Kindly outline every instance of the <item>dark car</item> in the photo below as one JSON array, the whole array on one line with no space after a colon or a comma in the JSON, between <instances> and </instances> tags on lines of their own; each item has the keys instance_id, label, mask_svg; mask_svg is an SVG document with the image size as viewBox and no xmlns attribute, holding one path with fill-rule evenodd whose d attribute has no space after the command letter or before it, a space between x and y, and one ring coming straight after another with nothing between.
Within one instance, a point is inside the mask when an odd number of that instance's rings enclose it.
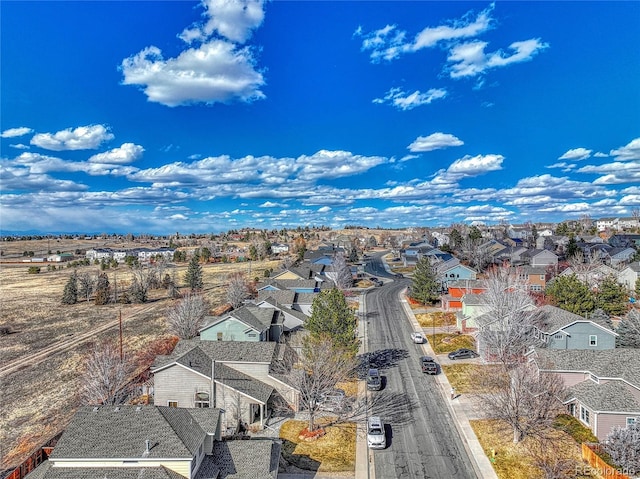
<instances>
[{"instance_id":1,"label":"dark car","mask_svg":"<svg viewBox=\"0 0 640 479\"><path fill-rule=\"evenodd\" d=\"M432 357L425 356L420 357L421 363L422 372L433 375L438 374L438 365Z\"/></svg>"},{"instance_id":2,"label":"dark car","mask_svg":"<svg viewBox=\"0 0 640 479\"><path fill-rule=\"evenodd\" d=\"M381 390L382 386L382 379L380 375L379 370L374 368L370 368L366 380L367 385L367 389L372 390Z\"/></svg>"},{"instance_id":3,"label":"dark car","mask_svg":"<svg viewBox=\"0 0 640 479\"><path fill-rule=\"evenodd\" d=\"M397 278L404 278L403 274L399 273L396 273L395 276Z\"/></svg>"},{"instance_id":4,"label":"dark car","mask_svg":"<svg viewBox=\"0 0 640 479\"><path fill-rule=\"evenodd\" d=\"M452 360L460 359L475 358L479 356L475 351L469 349L461 348L460 349L453 351L448 354L448 358Z\"/></svg>"}]
</instances>

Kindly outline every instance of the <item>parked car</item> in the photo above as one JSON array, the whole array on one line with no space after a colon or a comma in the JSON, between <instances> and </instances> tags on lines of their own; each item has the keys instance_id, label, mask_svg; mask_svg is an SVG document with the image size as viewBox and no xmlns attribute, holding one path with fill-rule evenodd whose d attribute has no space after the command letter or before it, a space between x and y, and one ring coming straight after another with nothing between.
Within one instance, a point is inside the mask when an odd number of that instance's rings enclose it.
<instances>
[{"instance_id":1,"label":"parked car","mask_svg":"<svg viewBox=\"0 0 640 479\"><path fill-rule=\"evenodd\" d=\"M479 356L475 351L468 349L464 348L460 348L460 349L453 351L448 354L448 358L452 360L460 359L475 358Z\"/></svg>"},{"instance_id":2,"label":"parked car","mask_svg":"<svg viewBox=\"0 0 640 479\"><path fill-rule=\"evenodd\" d=\"M434 375L438 374L438 365L432 357L428 356L423 356L420 358L421 364L422 372L429 374Z\"/></svg>"},{"instance_id":3,"label":"parked car","mask_svg":"<svg viewBox=\"0 0 640 479\"><path fill-rule=\"evenodd\" d=\"M380 375L379 370L375 368L370 368L368 372L366 380L367 384L367 389L372 390L382 390L382 379Z\"/></svg>"},{"instance_id":4,"label":"parked car","mask_svg":"<svg viewBox=\"0 0 640 479\"><path fill-rule=\"evenodd\" d=\"M412 333L411 334L411 338L414 343L421 344L423 343L427 340L422 332L414 332Z\"/></svg>"},{"instance_id":5,"label":"parked car","mask_svg":"<svg viewBox=\"0 0 640 479\"><path fill-rule=\"evenodd\" d=\"M403 274L399 273L396 273L395 276L397 278L404 278Z\"/></svg>"},{"instance_id":6,"label":"parked car","mask_svg":"<svg viewBox=\"0 0 640 479\"><path fill-rule=\"evenodd\" d=\"M386 449L386 437L384 424L380 417L373 416L368 418L367 425L367 443L369 448L374 449Z\"/></svg>"}]
</instances>

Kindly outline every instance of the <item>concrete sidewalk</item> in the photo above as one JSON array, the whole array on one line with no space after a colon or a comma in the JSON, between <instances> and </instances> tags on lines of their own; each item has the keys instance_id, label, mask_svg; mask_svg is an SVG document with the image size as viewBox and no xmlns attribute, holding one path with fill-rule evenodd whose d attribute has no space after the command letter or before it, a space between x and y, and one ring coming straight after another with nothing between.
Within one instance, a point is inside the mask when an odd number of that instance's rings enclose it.
<instances>
[{"instance_id":1,"label":"concrete sidewalk","mask_svg":"<svg viewBox=\"0 0 640 479\"><path fill-rule=\"evenodd\" d=\"M498 479L494 469L489 459L484 452L469 422L469 413L476 417L478 413L476 403L471 396L463 395L458 395L452 400L451 395L451 385L445 374L441 373L434 376L444 400L449 408L461 438L478 478L487 479ZM399 298L414 331L422 331L423 329L419 324L414 313L405 297L405 293L402 292ZM430 343L426 342L422 345L425 355L431 356L440 362Z\"/></svg>"}]
</instances>

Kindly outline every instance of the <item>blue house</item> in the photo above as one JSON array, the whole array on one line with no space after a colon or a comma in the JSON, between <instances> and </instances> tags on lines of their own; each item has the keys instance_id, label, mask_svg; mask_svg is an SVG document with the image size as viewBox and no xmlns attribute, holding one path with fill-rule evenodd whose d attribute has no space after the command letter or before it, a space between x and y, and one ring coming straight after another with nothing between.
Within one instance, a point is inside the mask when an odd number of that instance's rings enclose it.
<instances>
[{"instance_id":1,"label":"blue house","mask_svg":"<svg viewBox=\"0 0 640 479\"><path fill-rule=\"evenodd\" d=\"M284 317L278 309L266 307L250 306L244 306L219 317L209 317L204 327L200 329L200 340L217 341L278 341L283 331Z\"/></svg>"}]
</instances>

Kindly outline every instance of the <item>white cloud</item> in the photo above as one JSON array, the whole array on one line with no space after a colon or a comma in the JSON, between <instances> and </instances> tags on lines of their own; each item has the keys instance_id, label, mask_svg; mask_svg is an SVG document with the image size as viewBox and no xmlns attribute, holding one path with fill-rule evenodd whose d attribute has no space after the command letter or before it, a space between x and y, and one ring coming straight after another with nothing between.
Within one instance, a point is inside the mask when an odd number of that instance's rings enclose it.
<instances>
[{"instance_id":1,"label":"white cloud","mask_svg":"<svg viewBox=\"0 0 640 479\"><path fill-rule=\"evenodd\" d=\"M323 206L317 210L319 214L320 213L327 213L332 210L332 208L328 206Z\"/></svg>"},{"instance_id":2,"label":"white cloud","mask_svg":"<svg viewBox=\"0 0 640 479\"><path fill-rule=\"evenodd\" d=\"M501 155L489 154L487 155L478 155L474 157L466 156L451 163L446 173L463 176L476 176L491 171L502 170L502 163L505 158Z\"/></svg>"},{"instance_id":3,"label":"white cloud","mask_svg":"<svg viewBox=\"0 0 640 479\"><path fill-rule=\"evenodd\" d=\"M30 146L22 144L10 144L9 146L16 149L25 150L30 149Z\"/></svg>"},{"instance_id":4,"label":"white cloud","mask_svg":"<svg viewBox=\"0 0 640 479\"><path fill-rule=\"evenodd\" d=\"M640 138L636 138L626 145L615 150L611 150L610 155L616 157L616 161L640 160Z\"/></svg>"},{"instance_id":5,"label":"white cloud","mask_svg":"<svg viewBox=\"0 0 640 479\"><path fill-rule=\"evenodd\" d=\"M588 159L590 157L593 150L587 149L580 147L581 148L571 149L566 152L561 156L557 159L564 160L572 160L576 161Z\"/></svg>"},{"instance_id":6,"label":"white cloud","mask_svg":"<svg viewBox=\"0 0 640 479\"><path fill-rule=\"evenodd\" d=\"M444 89L430 89L425 93L423 93L418 90L409 94L398 88L392 88L387 92L383 98L377 98L373 100L373 103L380 104L389 104L403 111L410 110L419 106L432 103L435 100L445 98L448 92Z\"/></svg>"},{"instance_id":7,"label":"white cloud","mask_svg":"<svg viewBox=\"0 0 640 479\"><path fill-rule=\"evenodd\" d=\"M141 157L144 151L144 147L130 143L125 143L120 146L109 151L97 154L89 158L88 162L93 163L107 164L111 165L116 164L127 164L132 162Z\"/></svg>"},{"instance_id":8,"label":"white cloud","mask_svg":"<svg viewBox=\"0 0 640 479\"><path fill-rule=\"evenodd\" d=\"M335 151L321 150L310 156L303 155L296 159L296 165L300 167L298 178L305 181L314 181L325 178L339 178L363 173L387 161L384 157L376 156L368 156L354 155L350 152L344 151Z\"/></svg>"},{"instance_id":9,"label":"white cloud","mask_svg":"<svg viewBox=\"0 0 640 479\"><path fill-rule=\"evenodd\" d=\"M464 144L464 142L452 134L437 132L425 137L420 136L407 147L411 152L424 152L447 148L447 147L460 146Z\"/></svg>"},{"instance_id":10,"label":"white cloud","mask_svg":"<svg viewBox=\"0 0 640 479\"><path fill-rule=\"evenodd\" d=\"M169 215L169 219L173 221L182 221L190 219L186 216L182 214L175 214L170 216Z\"/></svg>"},{"instance_id":11,"label":"white cloud","mask_svg":"<svg viewBox=\"0 0 640 479\"><path fill-rule=\"evenodd\" d=\"M282 207L286 207L287 205L280 203L268 201L265 202L259 205L260 208L267 208Z\"/></svg>"},{"instance_id":12,"label":"white cloud","mask_svg":"<svg viewBox=\"0 0 640 479\"><path fill-rule=\"evenodd\" d=\"M69 128L64 130L59 131L53 134L49 133L41 133L34 135L30 142L33 145L46 149L55 151L72 150L97 149L103 142L113 139L114 135L103 125L91 125L78 127L74 129Z\"/></svg>"},{"instance_id":13,"label":"white cloud","mask_svg":"<svg viewBox=\"0 0 640 479\"><path fill-rule=\"evenodd\" d=\"M433 47L442 42L447 42L476 36L491 28L492 20L490 15L495 5L491 4L488 8L480 12L473 20L471 12L459 19L453 21L448 25L442 25L435 27L427 27L417 34L412 41L407 41L407 35L405 31L398 30L395 25L390 25L370 33L363 33L361 27L353 34L364 37L361 47L362 51L371 51L370 57L373 62L377 62L381 60L394 60L404 53L415 52L425 48Z\"/></svg>"},{"instance_id":14,"label":"white cloud","mask_svg":"<svg viewBox=\"0 0 640 479\"><path fill-rule=\"evenodd\" d=\"M592 156L599 158L604 158L609 157L609 155L605 153L601 152L597 152Z\"/></svg>"},{"instance_id":15,"label":"white cloud","mask_svg":"<svg viewBox=\"0 0 640 479\"><path fill-rule=\"evenodd\" d=\"M514 52L507 54L500 50L496 52L488 54L483 51L489 43L481 41L475 41L457 45L450 50L447 60L450 64L448 68L449 72L451 78L473 77L479 75L492 68L503 67L512 64L531 60L535 55L549 46L548 43L544 43L539 39L530 39L530 40L514 42L508 48Z\"/></svg>"},{"instance_id":16,"label":"white cloud","mask_svg":"<svg viewBox=\"0 0 640 479\"><path fill-rule=\"evenodd\" d=\"M10 128L0 133L0 137L5 138L11 138L23 136L31 133L34 131L30 128L26 127L18 127L16 128Z\"/></svg>"},{"instance_id":17,"label":"white cloud","mask_svg":"<svg viewBox=\"0 0 640 479\"><path fill-rule=\"evenodd\" d=\"M186 49L173 58L164 59L161 50L155 46L150 46L122 61L120 68L124 76L123 84L141 86L149 101L158 103L171 107L201 103L209 105L217 103L229 103L233 101L250 102L265 98L261 88L265 83L262 73L256 69L256 61L253 48L240 46L249 39L253 30L261 25L264 19L264 2L260 0L202 0L206 22L195 24L184 31L178 36L188 44L199 43L194 47Z\"/></svg>"},{"instance_id":18,"label":"white cloud","mask_svg":"<svg viewBox=\"0 0 640 479\"><path fill-rule=\"evenodd\" d=\"M240 43L245 43L251 35L253 30L260 26L264 19L264 1L260 0L203 0L201 4L205 9L203 15L208 19L203 23L197 23L182 32L179 37L188 43L195 41L204 41L215 33L233 42Z\"/></svg>"}]
</instances>

